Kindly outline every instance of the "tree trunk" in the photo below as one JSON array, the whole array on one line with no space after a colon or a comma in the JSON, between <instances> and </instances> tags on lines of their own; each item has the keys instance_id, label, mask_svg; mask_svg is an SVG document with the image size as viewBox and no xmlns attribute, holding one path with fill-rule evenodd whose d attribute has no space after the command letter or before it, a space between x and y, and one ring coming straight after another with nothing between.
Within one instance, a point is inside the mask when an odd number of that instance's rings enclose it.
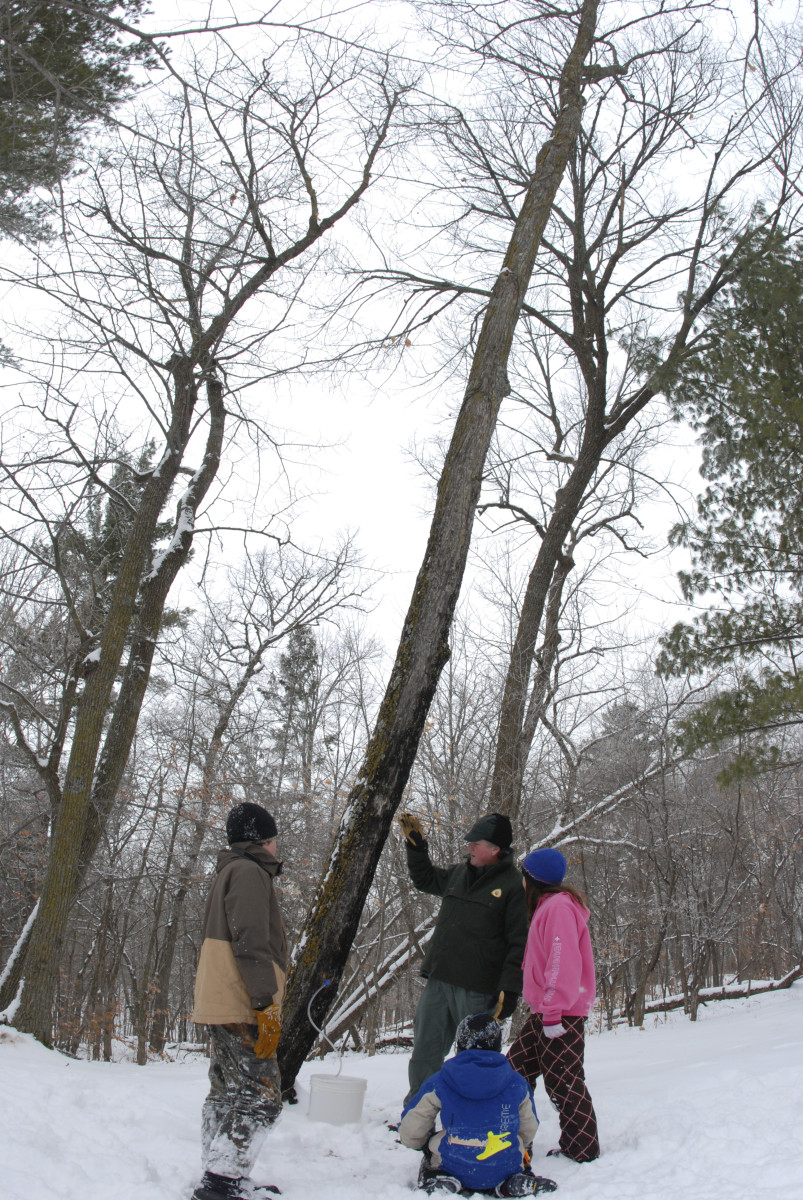
<instances>
[{"instance_id":1,"label":"tree trunk","mask_svg":"<svg viewBox=\"0 0 803 1200\"><path fill-rule=\"evenodd\" d=\"M790 988L793 984L803 977L803 962L778 980L764 981L754 986L747 985L747 991L737 984L725 985L718 989L706 993L699 1001L704 1004L721 1000L745 999L751 996ZM645 1013L670 1012L687 1006L684 998L674 998L667 1000L657 1000L646 1002Z\"/></svg>"},{"instance_id":2,"label":"tree trunk","mask_svg":"<svg viewBox=\"0 0 803 1200\"><path fill-rule=\"evenodd\" d=\"M575 42L565 62L560 78L560 108L550 140L542 147L483 320L463 401L440 477L430 535L402 633L390 680L356 785L350 793L330 861L300 939L288 986L279 1055L284 1087L291 1086L317 1035L307 1017L307 1003L320 988L312 1013L319 1026L332 1003L391 824L412 767L428 710L449 651L448 636L465 568L485 460L502 399L509 391L507 368L513 337L548 217L581 125L584 63L594 41L598 0L583 0Z\"/></svg>"},{"instance_id":3,"label":"tree trunk","mask_svg":"<svg viewBox=\"0 0 803 1200\"><path fill-rule=\"evenodd\" d=\"M520 808L522 783L536 724L529 723L529 737L524 725L532 666L547 599L559 564L564 579L571 561L564 553L564 544L577 517L607 441L604 428L591 429L589 419L596 404L590 399L586 433L577 462L566 485L557 492L554 509L528 580L508 669L500 712L500 720L489 803L490 810L508 814L514 820ZM599 418L604 416L604 393Z\"/></svg>"},{"instance_id":4,"label":"tree trunk","mask_svg":"<svg viewBox=\"0 0 803 1200\"><path fill-rule=\"evenodd\" d=\"M69 916L87 866L100 839L128 757L149 676L153 654L168 591L191 547L194 523L181 519L194 512L216 474L223 437L224 413L221 384L214 378L207 383L211 422L204 462L181 501L171 550L143 584L156 525L178 471L189 437L196 396L190 366L185 362L174 371L174 414L163 461L147 483L128 541L102 633L98 668L89 677L80 703L61 801L53 832L49 864L42 891L39 912L25 952L25 982L15 1020L18 1028L35 1036L46 1045L51 1045L53 999ZM140 590L142 598L129 659L101 755L101 742L112 692L135 615ZM9 1002L3 994L0 1007Z\"/></svg>"}]
</instances>

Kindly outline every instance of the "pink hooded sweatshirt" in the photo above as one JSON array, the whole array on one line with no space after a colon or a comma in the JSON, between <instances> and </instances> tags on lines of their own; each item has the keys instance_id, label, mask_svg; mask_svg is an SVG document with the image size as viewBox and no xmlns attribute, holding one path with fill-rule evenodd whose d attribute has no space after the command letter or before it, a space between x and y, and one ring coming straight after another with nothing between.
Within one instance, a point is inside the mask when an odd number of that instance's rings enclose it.
<instances>
[{"instance_id":1,"label":"pink hooded sweatshirt","mask_svg":"<svg viewBox=\"0 0 803 1200\"><path fill-rule=\"evenodd\" d=\"M594 964L587 924L590 912L568 893L546 894L539 900L530 925L523 963L523 996L531 1011L542 1015L544 1025L557 1025L563 1016L587 1016L594 1002L596 993Z\"/></svg>"}]
</instances>

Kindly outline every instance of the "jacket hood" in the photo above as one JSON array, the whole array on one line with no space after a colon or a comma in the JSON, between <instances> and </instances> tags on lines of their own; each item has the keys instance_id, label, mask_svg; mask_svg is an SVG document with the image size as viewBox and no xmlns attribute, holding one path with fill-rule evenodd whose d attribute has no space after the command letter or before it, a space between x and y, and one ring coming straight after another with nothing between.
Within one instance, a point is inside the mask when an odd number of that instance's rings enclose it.
<instances>
[{"instance_id":1,"label":"jacket hood","mask_svg":"<svg viewBox=\"0 0 803 1200\"><path fill-rule=\"evenodd\" d=\"M590 910L568 892L560 892L556 893L548 893L540 898L536 907L536 913L546 902L557 903L562 907L572 913L579 926L587 925L590 917Z\"/></svg>"},{"instance_id":2,"label":"jacket hood","mask_svg":"<svg viewBox=\"0 0 803 1200\"><path fill-rule=\"evenodd\" d=\"M276 877L280 875L282 871L283 863L277 859L268 851L263 846L250 841L235 842L229 847L219 850L215 869L218 873L226 866L243 858L252 860L272 876Z\"/></svg>"},{"instance_id":3,"label":"jacket hood","mask_svg":"<svg viewBox=\"0 0 803 1200\"><path fill-rule=\"evenodd\" d=\"M485 1099L496 1096L510 1084L510 1065L504 1054L485 1050L464 1050L445 1062L441 1072L449 1086L460 1095L472 1100Z\"/></svg>"}]
</instances>

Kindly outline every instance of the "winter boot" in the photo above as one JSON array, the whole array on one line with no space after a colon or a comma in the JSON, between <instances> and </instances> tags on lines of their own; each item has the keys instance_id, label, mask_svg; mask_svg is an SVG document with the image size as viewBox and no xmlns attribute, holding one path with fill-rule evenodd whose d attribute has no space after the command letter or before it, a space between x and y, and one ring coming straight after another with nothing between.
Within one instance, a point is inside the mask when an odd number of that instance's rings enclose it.
<instances>
[{"instance_id":1,"label":"winter boot","mask_svg":"<svg viewBox=\"0 0 803 1200\"><path fill-rule=\"evenodd\" d=\"M528 1171L522 1171L513 1174L496 1187L495 1192L496 1197L520 1197L541 1194L557 1190L558 1184L550 1179L534 1175Z\"/></svg>"},{"instance_id":2,"label":"winter boot","mask_svg":"<svg viewBox=\"0 0 803 1200\"><path fill-rule=\"evenodd\" d=\"M244 1177L227 1177L206 1171L202 1180L193 1193L191 1200L266 1200L270 1194L281 1194L279 1188L272 1185L258 1185Z\"/></svg>"},{"instance_id":3,"label":"winter boot","mask_svg":"<svg viewBox=\"0 0 803 1200\"><path fill-rule=\"evenodd\" d=\"M429 1195L439 1192L446 1192L455 1194L461 1191L461 1182L455 1177L444 1171L429 1167L424 1160L420 1166L417 1186Z\"/></svg>"},{"instance_id":4,"label":"winter boot","mask_svg":"<svg viewBox=\"0 0 803 1200\"><path fill-rule=\"evenodd\" d=\"M207 1170L192 1195L191 1200L238 1200L240 1193L239 1188L240 1178L226 1177Z\"/></svg>"},{"instance_id":5,"label":"winter boot","mask_svg":"<svg viewBox=\"0 0 803 1200\"><path fill-rule=\"evenodd\" d=\"M459 1180L455 1177L443 1172L432 1172L429 1178L419 1185L428 1195L440 1192L455 1194L460 1192L462 1186Z\"/></svg>"}]
</instances>

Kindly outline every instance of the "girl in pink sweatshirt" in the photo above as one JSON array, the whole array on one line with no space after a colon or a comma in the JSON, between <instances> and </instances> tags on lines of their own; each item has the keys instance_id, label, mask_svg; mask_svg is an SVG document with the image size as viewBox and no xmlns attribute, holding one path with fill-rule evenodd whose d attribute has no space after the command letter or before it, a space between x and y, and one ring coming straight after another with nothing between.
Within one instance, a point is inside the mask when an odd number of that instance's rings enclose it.
<instances>
[{"instance_id":1,"label":"girl in pink sweatshirt","mask_svg":"<svg viewBox=\"0 0 803 1200\"><path fill-rule=\"evenodd\" d=\"M595 972L587 923L590 912L580 891L563 882L567 863L558 850L544 848L532 851L523 861L523 880L531 923L523 963L523 996L532 1013L507 1054L512 1066L534 1086L542 1074L547 1093L559 1112L561 1130L560 1145L548 1154L561 1154L578 1162L589 1162L600 1155L596 1117L584 1076L584 1023L595 998Z\"/></svg>"}]
</instances>

